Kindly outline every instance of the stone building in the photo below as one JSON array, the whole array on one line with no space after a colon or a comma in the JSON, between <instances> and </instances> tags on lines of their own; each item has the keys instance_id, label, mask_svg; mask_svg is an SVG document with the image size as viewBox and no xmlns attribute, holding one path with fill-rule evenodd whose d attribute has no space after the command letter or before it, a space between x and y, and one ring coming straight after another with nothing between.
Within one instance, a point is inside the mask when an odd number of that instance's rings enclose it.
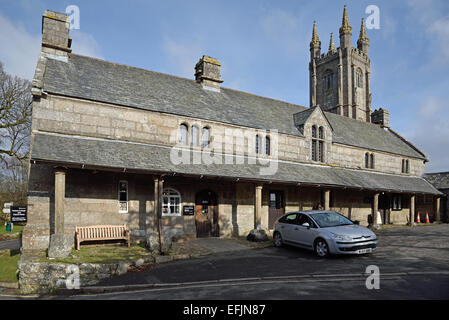
<instances>
[{"instance_id":1,"label":"stone building","mask_svg":"<svg viewBox=\"0 0 449 320\"><path fill-rule=\"evenodd\" d=\"M158 234L167 242L175 236L194 237L244 235L258 226L270 231L276 218L288 211L312 209L318 207L335 210L364 225L375 222L406 224L415 219L415 200L417 195L425 195L435 202L442 194L421 177L428 159L424 154L390 127L388 110L380 109L371 112L371 95L369 81L368 39L363 24L357 48L352 46L351 28L345 8L340 34L340 45L336 50L332 40L328 52L322 53L315 23L311 44L310 79L311 83L310 108L222 87L220 61L204 55L192 69L195 79L187 79L83 56L72 53L68 17L48 10L42 16L42 47L33 82L33 109L28 202L29 221L23 232L23 249L45 249L61 243L72 246L76 226L125 223L130 227L132 239L146 241L153 248L159 246Z\"/></svg>"},{"instance_id":2,"label":"stone building","mask_svg":"<svg viewBox=\"0 0 449 320\"><path fill-rule=\"evenodd\" d=\"M445 195L441 197L440 202L433 202L431 196L427 195L420 195L417 199L418 209L420 209L421 213L428 212L430 221L438 221L449 222L449 200L448 202L449 194L449 172L439 172L437 173L428 173L424 174L424 178L430 183L437 189ZM440 217L435 216L438 213L440 213Z\"/></svg>"}]
</instances>

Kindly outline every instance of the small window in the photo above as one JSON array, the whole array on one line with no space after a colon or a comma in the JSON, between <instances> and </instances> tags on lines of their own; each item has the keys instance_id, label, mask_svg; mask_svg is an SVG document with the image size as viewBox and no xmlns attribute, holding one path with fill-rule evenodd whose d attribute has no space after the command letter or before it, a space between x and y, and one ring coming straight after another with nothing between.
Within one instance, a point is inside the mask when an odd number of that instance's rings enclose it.
<instances>
[{"instance_id":1,"label":"small window","mask_svg":"<svg viewBox=\"0 0 449 320\"><path fill-rule=\"evenodd\" d=\"M393 210L397 211L402 210L402 195L393 195L392 200L392 210Z\"/></svg>"},{"instance_id":2,"label":"small window","mask_svg":"<svg viewBox=\"0 0 449 320\"><path fill-rule=\"evenodd\" d=\"M165 216L180 216L181 214L181 197L179 192L173 189L164 189L162 195L162 215Z\"/></svg>"},{"instance_id":3,"label":"small window","mask_svg":"<svg viewBox=\"0 0 449 320\"><path fill-rule=\"evenodd\" d=\"M365 168L369 168L369 153L365 153Z\"/></svg>"},{"instance_id":4,"label":"small window","mask_svg":"<svg viewBox=\"0 0 449 320\"><path fill-rule=\"evenodd\" d=\"M255 142L255 150L256 154L262 153L261 146L261 137L258 135L256 135Z\"/></svg>"},{"instance_id":5,"label":"small window","mask_svg":"<svg viewBox=\"0 0 449 320\"><path fill-rule=\"evenodd\" d=\"M206 147L209 146L210 142L210 129L207 127L203 127L202 132L202 147Z\"/></svg>"},{"instance_id":6,"label":"small window","mask_svg":"<svg viewBox=\"0 0 449 320\"><path fill-rule=\"evenodd\" d=\"M194 146L198 146L199 144L199 129L198 127L194 125L191 130L191 145Z\"/></svg>"},{"instance_id":7,"label":"small window","mask_svg":"<svg viewBox=\"0 0 449 320\"><path fill-rule=\"evenodd\" d=\"M370 155L370 168L373 169L375 168L374 158L374 154L372 152Z\"/></svg>"},{"instance_id":8,"label":"small window","mask_svg":"<svg viewBox=\"0 0 449 320\"><path fill-rule=\"evenodd\" d=\"M408 173L410 172L409 161L410 160L402 159L402 171L400 172L404 173Z\"/></svg>"},{"instance_id":9,"label":"small window","mask_svg":"<svg viewBox=\"0 0 449 320\"><path fill-rule=\"evenodd\" d=\"M265 138L265 153L266 155L270 155L271 153L271 143L270 138L271 137L267 136Z\"/></svg>"},{"instance_id":10,"label":"small window","mask_svg":"<svg viewBox=\"0 0 449 320\"><path fill-rule=\"evenodd\" d=\"M118 196L119 206L119 213L127 213L128 211L128 182L126 181L120 181L119 184Z\"/></svg>"},{"instance_id":11,"label":"small window","mask_svg":"<svg viewBox=\"0 0 449 320\"><path fill-rule=\"evenodd\" d=\"M180 128L180 132L179 143L183 145L187 145L188 141L188 128L186 124L181 124L179 130Z\"/></svg>"}]
</instances>

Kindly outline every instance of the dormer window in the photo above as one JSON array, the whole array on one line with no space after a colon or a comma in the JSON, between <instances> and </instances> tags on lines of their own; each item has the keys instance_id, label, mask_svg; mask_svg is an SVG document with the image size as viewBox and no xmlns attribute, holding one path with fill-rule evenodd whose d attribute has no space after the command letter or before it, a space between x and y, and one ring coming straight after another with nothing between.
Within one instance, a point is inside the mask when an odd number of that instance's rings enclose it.
<instances>
[{"instance_id":1,"label":"dormer window","mask_svg":"<svg viewBox=\"0 0 449 320\"><path fill-rule=\"evenodd\" d=\"M317 126L313 125L312 128L312 144L311 148L312 156L312 161L323 162L324 162L324 129L321 125L317 130Z\"/></svg>"}]
</instances>

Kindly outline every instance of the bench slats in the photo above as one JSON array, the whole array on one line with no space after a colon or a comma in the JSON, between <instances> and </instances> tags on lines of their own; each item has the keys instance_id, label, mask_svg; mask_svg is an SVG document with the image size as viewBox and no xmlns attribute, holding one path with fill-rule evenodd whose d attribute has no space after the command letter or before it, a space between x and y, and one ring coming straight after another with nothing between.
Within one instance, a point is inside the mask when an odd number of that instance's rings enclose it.
<instances>
[{"instance_id":1,"label":"bench slats","mask_svg":"<svg viewBox=\"0 0 449 320\"><path fill-rule=\"evenodd\" d=\"M125 223L125 225L102 225L94 226L76 227L76 240L77 250L79 250L80 243L84 241L95 240L119 240L123 239L127 241L128 248L130 244L130 234Z\"/></svg>"}]
</instances>

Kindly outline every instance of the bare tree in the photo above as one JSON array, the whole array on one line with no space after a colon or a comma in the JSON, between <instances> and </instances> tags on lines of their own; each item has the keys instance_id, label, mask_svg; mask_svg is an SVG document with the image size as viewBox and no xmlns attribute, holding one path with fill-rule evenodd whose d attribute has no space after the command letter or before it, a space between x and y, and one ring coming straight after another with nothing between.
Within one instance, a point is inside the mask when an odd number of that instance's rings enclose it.
<instances>
[{"instance_id":1,"label":"bare tree","mask_svg":"<svg viewBox=\"0 0 449 320\"><path fill-rule=\"evenodd\" d=\"M31 83L27 80L12 76L4 71L2 63L0 61L0 203L6 201L11 201L22 204L26 204L27 174L27 165L26 161L29 151L29 144L31 124L32 102L31 87Z\"/></svg>"},{"instance_id":2,"label":"bare tree","mask_svg":"<svg viewBox=\"0 0 449 320\"><path fill-rule=\"evenodd\" d=\"M4 71L2 63L0 61L0 160L8 169L9 158L13 157L19 160L23 160L28 157L32 106L31 84L28 80L22 79L16 76L13 77Z\"/></svg>"}]
</instances>

